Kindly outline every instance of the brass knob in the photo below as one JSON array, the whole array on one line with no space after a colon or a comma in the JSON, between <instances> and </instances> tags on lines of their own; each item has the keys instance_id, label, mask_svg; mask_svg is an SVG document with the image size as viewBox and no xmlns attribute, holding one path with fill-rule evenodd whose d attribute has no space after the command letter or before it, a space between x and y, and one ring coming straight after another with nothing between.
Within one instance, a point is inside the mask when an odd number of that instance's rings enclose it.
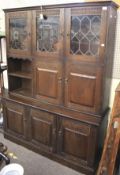
<instances>
[{"instance_id":1,"label":"brass knob","mask_svg":"<svg viewBox=\"0 0 120 175\"><path fill-rule=\"evenodd\" d=\"M67 33L67 37L70 37L70 33Z\"/></svg>"}]
</instances>

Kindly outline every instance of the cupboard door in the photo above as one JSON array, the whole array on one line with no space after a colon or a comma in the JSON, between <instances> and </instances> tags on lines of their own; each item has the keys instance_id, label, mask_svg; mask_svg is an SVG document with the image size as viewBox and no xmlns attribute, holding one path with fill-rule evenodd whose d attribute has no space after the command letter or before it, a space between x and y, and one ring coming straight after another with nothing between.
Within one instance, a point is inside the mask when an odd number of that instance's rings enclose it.
<instances>
[{"instance_id":1,"label":"cupboard door","mask_svg":"<svg viewBox=\"0 0 120 175\"><path fill-rule=\"evenodd\" d=\"M66 12L66 22L66 35L67 41L66 46L67 44L66 50L66 54L68 57L68 59L77 59L80 61L94 62L98 62L103 61L105 46L105 42L107 27L107 7L74 7L76 8L67 9Z\"/></svg>"},{"instance_id":2,"label":"cupboard door","mask_svg":"<svg viewBox=\"0 0 120 175\"><path fill-rule=\"evenodd\" d=\"M23 138L26 137L27 139L27 125L26 123L27 121L25 113L26 113L25 110L25 109L22 105L15 103L10 102L6 102L5 109L5 130L9 133L13 134L14 136L23 137Z\"/></svg>"},{"instance_id":3,"label":"cupboard door","mask_svg":"<svg viewBox=\"0 0 120 175\"><path fill-rule=\"evenodd\" d=\"M40 110L32 109L31 112L31 126L30 124L31 137L32 143L39 147L41 150L49 152L55 152L56 138L56 120L55 115Z\"/></svg>"},{"instance_id":4,"label":"cupboard door","mask_svg":"<svg viewBox=\"0 0 120 175\"><path fill-rule=\"evenodd\" d=\"M60 104L62 99L62 78L61 63L56 62L52 61L47 63L43 61L39 61L35 63L34 80L34 91L35 97L39 99L39 100L43 102L47 102L55 104Z\"/></svg>"},{"instance_id":5,"label":"cupboard door","mask_svg":"<svg viewBox=\"0 0 120 175\"><path fill-rule=\"evenodd\" d=\"M63 51L63 36L64 18L64 13L63 9L45 9L45 12L43 8L43 14L47 15L45 19L41 19L40 16L41 12L40 10L34 11L33 12L33 51L34 55L39 56L49 56L55 57L61 55Z\"/></svg>"},{"instance_id":6,"label":"cupboard door","mask_svg":"<svg viewBox=\"0 0 120 175\"><path fill-rule=\"evenodd\" d=\"M72 63L68 63L67 66L67 68L65 82L65 105L70 108L76 109L78 110L91 112L98 113L101 111L102 95L102 76L103 70L104 69L93 66L81 64L80 66L80 64L76 62Z\"/></svg>"},{"instance_id":7,"label":"cupboard door","mask_svg":"<svg viewBox=\"0 0 120 175\"><path fill-rule=\"evenodd\" d=\"M7 37L8 56L10 57L21 58L31 58L31 12L29 11L19 11L15 12L12 12L6 13L6 19Z\"/></svg>"},{"instance_id":8,"label":"cupboard door","mask_svg":"<svg viewBox=\"0 0 120 175\"><path fill-rule=\"evenodd\" d=\"M58 144L57 146L59 154L64 157L64 159L71 161L76 164L82 165L85 166L93 166L96 152L96 140L97 132L96 128L95 128L90 125L85 124L81 122L69 119L61 118L59 120L60 126L59 124L58 135Z\"/></svg>"}]
</instances>

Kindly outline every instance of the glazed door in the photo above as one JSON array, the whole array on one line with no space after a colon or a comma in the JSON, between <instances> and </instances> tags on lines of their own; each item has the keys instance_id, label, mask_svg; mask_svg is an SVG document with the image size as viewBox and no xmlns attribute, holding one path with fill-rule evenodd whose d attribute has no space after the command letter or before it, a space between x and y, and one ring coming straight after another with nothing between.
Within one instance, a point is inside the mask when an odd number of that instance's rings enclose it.
<instances>
[{"instance_id":1,"label":"glazed door","mask_svg":"<svg viewBox=\"0 0 120 175\"><path fill-rule=\"evenodd\" d=\"M33 11L33 54L36 56L48 56L50 60L50 57L57 57L61 55L63 51L63 39L64 15L64 10L62 9L43 9L42 13L45 15L45 19L41 19L40 16L41 12L40 10L36 11Z\"/></svg>"},{"instance_id":2,"label":"glazed door","mask_svg":"<svg viewBox=\"0 0 120 175\"><path fill-rule=\"evenodd\" d=\"M6 23L7 33L6 31L7 37L7 43L8 55L9 57L22 58L31 58L31 19L32 19L31 15L31 11L19 11L15 12L12 12L6 13Z\"/></svg>"},{"instance_id":3,"label":"glazed door","mask_svg":"<svg viewBox=\"0 0 120 175\"><path fill-rule=\"evenodd\" d=\"M42 111L40 110L32 109L31 112L31 116L30 131L31 139L32 143L36 145L40 149L44 151L51 152L55 152L56 148L56 116L47 112Z\"/></svg>"},{"instance_id":4,"label":"glazed door","mask_svg":"<svg viewBox=\"0 0 120 175\"><path fill-rule=\"evenodd\" d=\"M59 154L65 159L73 162L73 163L85 166L90 165L88 166L93 166L94 162L95 155L96 149L96 134L97 132L95 128L90 125L85 124L81 122L69 119L61 118L59 120L58 138L58 142L57 149Z\"/></svg>"},{"instance_id":5,"label":"glazed door","mask_svg":"<svg viewBox=\"0 0 120 175\"><path fill-rule=\"evenodd\" d=\"M75 8L67 9L66 12L66 38L67 42L66 43L66 53L68 60L72 59L76 59L80 61L91 62L102 62L104 58L105 42L107 27L107 11L108 11L107 7L77 7Z\"/></svg>"},{"instance_id":6,"label":"glazed door","mask_svg":"<svg viewBox=\"0 0 120 175\"><path fill-rule=\"evenodd\" d=\"M78 64L80 63L73 61L75 62L68 62L66 66L66 70L65 87L65 105L70 108L76 109L81 111L85 111L91 112L98 113L101 111L102 95L102 78L104 69L100 67L90 65L82 64Z\"/></svg>"}]
</instances>

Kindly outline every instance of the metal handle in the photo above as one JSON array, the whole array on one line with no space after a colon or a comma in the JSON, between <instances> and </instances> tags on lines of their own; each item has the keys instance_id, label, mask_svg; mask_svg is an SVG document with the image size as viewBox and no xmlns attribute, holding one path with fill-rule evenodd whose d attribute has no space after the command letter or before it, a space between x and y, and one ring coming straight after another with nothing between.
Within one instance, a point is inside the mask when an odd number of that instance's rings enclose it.
<instances>
[{"instance_id":1,"label":"metal handle","mask_svg":"<svg viewBox=\"0 0 120 175\"><path fill-rule=\"evenodd\" d=\"M70 79L66 78L65 79L65 83L68 83L68 80Z\"/></svg>"},{"instance_id":2,"label":"metal handle","mask_svg":"<svg viewBox=\"0 0 120 175\"><path fill-rule=\"evenodd\" d=\"M67 33L67 37L70 37L70 33Z\"/></svg>"},{"instance_id":3,"label":"metal handle","mask_svg":"<svg viewBox=\"0 0 120 175\"><path fill-rule=\"evenodd\" d=\"M54 130L52 132L54 136L56 133L56 129L52 129Z\"/></svg>"},{"instance_id":4,"label":"metal handle","mask_svg":"<svg viewBox=\"0 0 120 175\"><path fill-rule=\"evenodd\" d=\"M27 121L26 117L25 119L24 117L23 121Z\"/></svg>"},{"instance_id":5,"label":"metal handle","mask_svg":"<svg viewBox=\"0 0 120 175\"><path fill-rule=\"evenodd\" d=\"M58 77L58 82L61 82L62 81L62 77Z\"/></svg>"},{"instance_id":6,"label":"metal handle","mask_svg":"<svg viewBox=\"0 0 120 175\"><path fill-rule=\"evenodd\" d=\"M62 131L61 130L58 132L59 136L63 135L62 134Z\"/></svg>"},{"instance_id":7,"label":"metal handle","mask_svg":"<svg viewBox=\"0 0 120 175\"><path fill-rule=\"evenodd\" d=\"M64 37L64 33L62 32L61 31L60 36Z\"/></svg>"}]
</instances>

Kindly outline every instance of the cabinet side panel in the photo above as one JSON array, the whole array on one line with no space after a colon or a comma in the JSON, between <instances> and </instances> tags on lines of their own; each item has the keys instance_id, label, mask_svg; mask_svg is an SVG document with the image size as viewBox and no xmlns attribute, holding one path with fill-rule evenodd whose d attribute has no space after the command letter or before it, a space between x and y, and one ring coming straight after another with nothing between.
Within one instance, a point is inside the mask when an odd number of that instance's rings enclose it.
<instances>
[{"instance_id":1,"label":"cabinet side panel","mask_svg":"<svg viewBox=\"0 0 120 175\"><path fill-rule=\"evenodd\" d=\"M113 70L113 66L114 52L115 39L116 23L117 13L116 9L115 9L111 7L109 7L108 20L108 33L106 43L106 52L105 57L106 55L106 60L105 65L106 63L106 69L105 71L103 91L104 95L103 102L103 108L102 106L103 110L101 111L104 111L108 105L109 103L110 93L111 87L111 83Z\"/></svg>"}]
</instances>

